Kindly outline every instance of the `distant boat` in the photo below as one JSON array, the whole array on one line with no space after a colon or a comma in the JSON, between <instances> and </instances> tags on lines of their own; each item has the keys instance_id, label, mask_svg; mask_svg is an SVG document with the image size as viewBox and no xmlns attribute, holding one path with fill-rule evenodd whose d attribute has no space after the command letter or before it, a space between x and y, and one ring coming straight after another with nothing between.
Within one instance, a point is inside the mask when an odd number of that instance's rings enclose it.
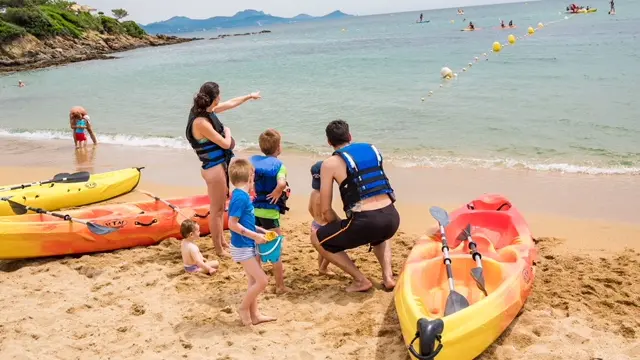
<instances>
[{"instance_id":1,"label":"distant boat","mask_svg":"<svg viewBox=\"0 0 640 360\"><path fill-rule=\"evenodd\" d=\"M421 21L417 20L416 23L428 23L431 21L429 20L425 20Z\"/></svg>"}]
</instances>

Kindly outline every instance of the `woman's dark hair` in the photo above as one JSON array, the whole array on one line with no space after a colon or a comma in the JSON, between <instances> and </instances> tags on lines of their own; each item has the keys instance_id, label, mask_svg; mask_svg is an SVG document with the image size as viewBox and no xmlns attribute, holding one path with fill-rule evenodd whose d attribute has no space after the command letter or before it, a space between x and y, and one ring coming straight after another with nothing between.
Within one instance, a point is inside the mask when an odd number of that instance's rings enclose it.
<instances>
[{"instance_id":1,"label":"woman's dark hair","mask_svg":"<svg viewBox=\"0 0 640 360\"><path fill-rule=\"evenodd\" d=\"M191 112L197 117L203 117L208 118L209 114L208 115L207 109L218 97L220 93L219 87L217 83L213 82L205 82L201 87L198 93L194 98L194 103Z\"/></svg>"},{"instance_id":2,"label":"woman's dark hair","mask_svg":"<svg viewBox=\"0 0 640 360\"><path fill-rule=\"evenodd\" d=\"M325 130L328 142L333 146L337 146L345 144L351 141L350 136L349 127L348 123L342 120L338 119L330 122L327 126Z\"/></svg>"}]
</instances>

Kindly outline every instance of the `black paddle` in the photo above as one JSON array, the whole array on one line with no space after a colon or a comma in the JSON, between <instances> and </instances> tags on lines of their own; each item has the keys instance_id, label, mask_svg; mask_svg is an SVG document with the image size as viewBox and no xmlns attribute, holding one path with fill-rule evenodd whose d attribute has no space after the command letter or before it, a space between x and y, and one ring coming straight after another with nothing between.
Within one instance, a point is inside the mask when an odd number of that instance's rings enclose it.
<instances>
[{"instance_id":1,"label":"black paddle","mask_svg":"<svg viewBox=\"0 0 640 360\"><path fill-rule=\"evenodd\" d=\"M61 214L50 212L40 208L33 208L16 202L9 199L10 198L0 198L0 200L7 201L10 205L13 212L17 215L21 215L26 214L29 210L41 214L45 214L59 218L68 221L75 222L86 225L91 232L98 235L106 235L114 232L118 230L117 228L113 228L100 225L92 223L88 221L73 218L67 214Z\"/></svg>"},{"instance_id":2,"label":"black paddle","mask_svg":"<svg viewBox=\"0 0 640 360\"><path fill-rule=\"evenodd\" d=\"M485 285L485 279L483 273L482 260L482 256L477 250L477 245L473 240L471 236L471 226L469 223L461 232L457 239L463 241L468 241L468 246L471 252L472 259L476 261L477 267L470 270L472 277L475 281L478 288L487 296L488 294Z\"/></svg>"},{"instance_id":3,"label":"black paddle","mask_svg":"<svg viewBox=\"0 0 640 360\"><path fill-rule=\"evenodd\" d=\"M85 182L89 180L90 176L89 172L83 171L85 172L78 172L73 174L65 173L56 174L52 179L44 181L27 184L23 184L16 186L8 188L0 188L0 192L4 191L8 191L27 188L28 187L46 184L53 183L72 183Z\"/></svg>"},{"instance_id":4,"label":"black paddle","mask_svg":"<svg viewBox=\"0 0 640 360\"><path fill-rule=\"evenodd\" d=\"M447 316L459 311L469 306L468 300L461 294L455 291L454 284L453 274L451 265L452 261L449 255L449 249L445 233L445 228L449 223L449 217L446 211L439 207L434 206L429 209L432 217L438 221L443 244L442 248L449 284L450 292L447 298L446 302L444 315Z\"/></svg>"}]
</instances>

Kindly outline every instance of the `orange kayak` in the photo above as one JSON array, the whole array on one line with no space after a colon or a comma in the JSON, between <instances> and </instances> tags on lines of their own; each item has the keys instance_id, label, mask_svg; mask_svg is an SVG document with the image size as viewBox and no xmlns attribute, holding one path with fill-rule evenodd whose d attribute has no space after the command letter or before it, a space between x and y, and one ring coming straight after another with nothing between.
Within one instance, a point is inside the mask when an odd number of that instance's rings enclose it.
<instances>
[{"instance_id":1,"label":"orange kayak","mask_svg":"<svg viewBox=\"0 0 640 360\"><path fill-rule=\"evenodd\" d=\"M61 212L74 218L89 221L96 224L119 229L107 235L95 235L85 225L64 220L44 214L34 214L0 217L0 259L16 259L89 253L152 245L169 238L182 239L177 214L165 204L159 201L152 200L133 203L99 205ZM198 222L202 235L209 234L209 198L205 195L166 200L181 209L185 214L194 213L192 219ZM225 211L224 228L228 228L226 212Z\"/></svg>"},{"instance_id":2,"label":"orange kayak","mask_svg":"<svg viewBox=\"0 0 640 360\"><path fill-rule=\"evenodd\" d=\"M443 258L442 236L439 231L417 242L408 257L395 289L395 304L405 342L413 359L427 358L441 360L457 360L474 359L493 343L510 324L520 311L531 292L535 275L534 264L537 253L528 225L520 213L507 199L500 195L484 195L448 215L450 222L444 228L451 261L453 284L456 292L467 300L468 304L445 316L445 309L452 292ZM471 239L481 255L480 262L483 273L485 294L472 275L472 270L478 270L478 261L471 256L470 240L463 234L470 224Z\"/></svg>"}]
</instances>

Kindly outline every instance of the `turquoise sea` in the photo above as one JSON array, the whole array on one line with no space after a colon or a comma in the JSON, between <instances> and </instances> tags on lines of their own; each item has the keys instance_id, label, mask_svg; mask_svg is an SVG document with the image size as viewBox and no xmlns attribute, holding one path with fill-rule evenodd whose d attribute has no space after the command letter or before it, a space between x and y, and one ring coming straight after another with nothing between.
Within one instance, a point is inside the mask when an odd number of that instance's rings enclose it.
<instances>
[{"instance_id":1,"label":"turquoise sea","mask_svg":"<svg viewBox=\"0 0 640 360\"><path fill-rule=\"evenodd\" d=\"M616 3L617 16L608 16L608 1L586 4L598 8L597 14L565 15L565 3L558 1L535 2L465 8L465 16L456 16L456 8L423 12L428 23L416 24L420 12L355 17L342 20L290 24L269 27L271 34L200 41L168 47L148 48L117 54L121 59L79 63L61 67L0 76L0 142L8 142L17 137L38 140L69 138L68 109L75 104L87 107L101 142L131 146L188 148L183 133L192 98L202 83L209 80L220 83L224 100L259 89L264 97L220 116L242 147L254 147L259 133L269 126L282 131L287 151L329 153L324 137L325 123L338 117L349 121L355 140L375 143L393 163L402 166L445 166L490 167L607 174L640 174L640 105L636 102L640 76L640 2ZM494 41L506 43L509 33L521 37L514 46L507 46L498 54L490 52ZM440 80L440 69L446 65L459 75L454 81ZM517 29L499 30L499 19L513 20ZM539 21L546 25L531 36L523 37L529 26L537 27ZM239 33L268 29L260 28L226 29L223 33ZM461 32L470 19L481 31ZM184 36L213 37L219 33L205 32ZM19 78L28 84L24 89L16 86Z\"/></svg>"}]
</instances>

